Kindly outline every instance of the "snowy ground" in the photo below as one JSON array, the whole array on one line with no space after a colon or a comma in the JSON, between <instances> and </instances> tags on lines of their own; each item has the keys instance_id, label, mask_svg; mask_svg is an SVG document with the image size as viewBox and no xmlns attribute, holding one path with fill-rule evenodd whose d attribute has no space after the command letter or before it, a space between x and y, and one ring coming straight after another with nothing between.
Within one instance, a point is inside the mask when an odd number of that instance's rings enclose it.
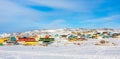
<instances>
[{"instance_id":1,"label":"snowy ground","mask_svg":"<svg viewBox=\"0 0 120 59\"><path fill-rule=\"evenodd\" d=\"M86 47L80 46L66 46L54 47L48 46L48 47L32 46L1 46L0 49L0 59L120 59L119 54L120 56L120 47L118 46L108 46L110 47L104 46L84 46Z\"/></svg>"}]
</instances>

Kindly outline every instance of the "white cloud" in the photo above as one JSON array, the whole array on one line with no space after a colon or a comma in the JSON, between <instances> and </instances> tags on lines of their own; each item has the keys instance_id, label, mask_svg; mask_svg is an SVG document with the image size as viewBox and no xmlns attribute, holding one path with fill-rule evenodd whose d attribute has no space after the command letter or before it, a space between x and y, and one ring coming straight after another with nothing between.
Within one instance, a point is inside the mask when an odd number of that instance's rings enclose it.
<instances>
[{"instance_id":1,"label":"white cloud","mask_svg":"<svg viewBox=\"0 0 120 59\"><path fill-rule=\"evenodd\" d=\"M28 30L29 29L30 30L33 25L35 25L36 22L34 21L39 20L43 20L43 18L45 17L41 16L46 14L42 12L39 12L35 10L30 9L23 6L21 6L13 2L11 1L13 0L0 0L0 27L1 27L0 31L10 32L14 32L19 31Z\"/></svg>"},{"instance_id":2,"label":"white cloud","mask_svg":"<svg viewBox=\"0 0 120 59\"><path fill-rule=\"evenodd\" d=\"M111 15L113 16L104 17L106 18L101 18L101 20L107 20L105 21L109 20L107 21L112 20L119 20L120 19L120 15Z\"/></svg>"},{"instance_id":3,"label":"white cloud","mask_svg":"<svg viewBox=\"0 0 120 59\"><path fill-rule=\"evenodd\" d=\"M57 20L55 20L51 23L47 25L52 26L57 26L62 25L63 22L64 24L65 20L59 19Z\"/></svg>"},{"instance_id":4,"label":"white cloud","mask_svg":"<svg viewBox=\"0 0 120 59\"><path fill-rule=\"evenodd\" d=\"M47 24L41 24L42 26L42 28L50 29L63 28L67 26L67 24L65 20L61 19L56 19L58 20L55 20Z\"/></svg>"},{"instance_id":5,"label":"white cloud","mask_svg":"<svg viewBox=\"0 0 120 59\"><path fill-rule=\"evenodd\" d=\"M7 23L7 22L22 22L23 21L24 22L24 21L28 21L29 22L29 20L33 20L33 21L37 19L41 20L43 17L42 15L45 15L45 13L42 12L39 12L35 10L30 9L23 6L21 6L9 0L0 0L0 4L1 6L0 6L0 23ZM40 18L40 19L39 19Z\"/></svg>"},{"instance_id":6,"label":"white cloud","mask_svg":"<svg viewBox=\"0 0 120 59\"><path fill-rule=\"evenodd\" d=\"M98 8L96 7L100 5L99 4L103 2L103 0L97 1L99 0L95 1L91 1L87 0L89 1L79 0L73 0L75 1L69 0L28 0L31 1L35 3L37 4L35 5L40 5L47 6L60 9L68 10L72 11L76 11L79 12L77 11L82 12L89 12L96 8Z\"/></svg>"},{"instance_id":7,"label":"white cloud","mask_svg":"<svg viewBox=\"0 0 120 59\"><path fill-rule=\"evenodd\" d=\"M118 14L119 15L115 15L104 17L95 19L87 20L82 21L86 23L87 22L100 22L111 21L116 20L120 20L120 15Z\"/></svg>"},{"instance_id":8,"label":"white cloud","mask_svg":"<svg viewBox=\"0 0 120 59\"><path fill-rule=\"evenodd\" d=\"M49 28L59 28L65 26L63 25L65 22L65 20L59 19L57 20L55 20L48 24L45 25Z\"/></svg>"}]
</instances>

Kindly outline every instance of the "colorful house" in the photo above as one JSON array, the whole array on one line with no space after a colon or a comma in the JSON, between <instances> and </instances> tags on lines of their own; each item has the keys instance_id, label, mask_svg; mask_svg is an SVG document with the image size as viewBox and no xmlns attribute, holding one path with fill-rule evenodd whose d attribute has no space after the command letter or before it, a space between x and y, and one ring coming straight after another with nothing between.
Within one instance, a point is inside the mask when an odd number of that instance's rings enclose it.
<instances>
[{"instance_id":1,"label":"colorful house","mask_svg":"<svg viewBox=\"0 0 120 59\"><path fill-rule=\"evenodd\" d=\"M9 37L8 41L7 39L6 41L7 45L13 45L17 43L16 40L17 40L16 37Z\"/></svg>"},{"instance_id":2,"label":"colorful house","mask_svg":"<svg viewBox=\"0 0 120 59\"><path fill-rule=\"evenodd\" d=\"M36 41L35 38L18 38L17 42L35 42Z\"/></svg>"},{"instance_id":3,"label":"colorful house","mask_svg":"<svg viewBox=\"0 0 120 59\"><path fill-rule=\"evenodd\" d=\"M38 45L40 43L36 41L35 38L18 38L17 42L22 44L25 45Z\"/></svg>"},{"instance_id":4,"label":"colorful house","mask_svg":"<svg viewBox=\"0 0 120 59\"><path fill-rule=\"evenodd\" d=\"M10 37L10 41L15 42L16 41L16 37Z\"/></svg>"},{"instance_id":5,"label":"colorful house","mask_svg":"<svg viewBox=\"0 0 120 59\"><path fill-rule=\"evenodd\" d=\"M77 41L77 38L79 37L71 35L69 37L68 35L68 40L71 41Z\"/></svg>"},{"instance_id":6,"label":"colorful house","mask_svg":"<svg viewBox=\"0 0 120 59\"><path fill-rule=\"evenodd\" d=\"M0 46L3 46L3 42L4 43L9 39L7 38L0 38Z\"/></svg>"},{"instance_id":7,"label":"colorful house","mask_svg":"<svg viewBox=\"0 0 120 59\"><path fill-rule=\"evenodd\" d=\"M55 39L53 38L40 38L39 42L40 41L41 41L43 45L47 46L55 41Z\"/></svg>"},{"instance_id":8,"label":"colorful house","mask_svg":"<svg viewBox=\"0 0 120 59\"><path fill-rule=\"evenodd\" d=\"M5 39L0 39L0 46L3 46L4 40Z\"/></svg>"},{"instance_id":9,"label":"colorful house","mask_svg":"<svg viewBox=\"0 0 120 59\"><path fill-rule=\"evenodd\" d=\"M22 44L27 45L38 45L40 43L38 42L25 42Z\"/></svg>"},{"instance_id":10,"label":"colorful house","mask_svg":"<svg viewBox=\"0 0 120 59\"><path fill-rule=\"evenodd\" d=\"M1 38L0 41L0 43L4 43L5 39Z\"/></svg>"},{"instance_id":11,"label":"colorful house","mask_svg":"<svg viewBox=\"0 0 120 59\"><path fill-rule=\"evenodd\" d=\"M52 42L56 40L53 38L40 38L39 42L40 41L45 42Z\"/></svg>"}]
</instances>

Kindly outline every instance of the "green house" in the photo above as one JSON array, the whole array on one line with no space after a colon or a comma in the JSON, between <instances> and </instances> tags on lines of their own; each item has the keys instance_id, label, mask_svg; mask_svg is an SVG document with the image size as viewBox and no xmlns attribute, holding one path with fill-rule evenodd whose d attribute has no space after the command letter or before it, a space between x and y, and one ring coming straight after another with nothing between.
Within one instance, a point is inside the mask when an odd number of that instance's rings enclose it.
<instances>
[{"instance_id":1,"label":"green house","mask_svg":"<svg viewBox=\"0 0 120 59\"><path fill-rule=\"evenodd\" d=\"M10 37L10 41L15 42L16 40L16 38L14 37Z\"/></svg>"},{"instance_id":2,"label":"green house","mask_svg":"<svg viewBox=\"0 0 120 59\"><path fill-rule=\"evenodd\" d=\"M47 42L51 42L56 40L53 38L40 38L39 42L40 41Z\"/></svg>"},{"instance_id":3,"label":"green house","mask_svg":"<svg viewBox=\"0 0 120 59\"><path fill-rule=\"evenodd\" d=\"M74 36L72 35L68 37L68 39L77 38L77 36Z\"/></svg>"},{"instance_id":4,"label":"green house","mask_svg":"<svg viewBox=\"0 0 120 59\"><path fill-rule=\"evenodd\" d=\"M0 42L0 46L3 46L2 42L1 44Z\"/></svg>"}]
</instances>

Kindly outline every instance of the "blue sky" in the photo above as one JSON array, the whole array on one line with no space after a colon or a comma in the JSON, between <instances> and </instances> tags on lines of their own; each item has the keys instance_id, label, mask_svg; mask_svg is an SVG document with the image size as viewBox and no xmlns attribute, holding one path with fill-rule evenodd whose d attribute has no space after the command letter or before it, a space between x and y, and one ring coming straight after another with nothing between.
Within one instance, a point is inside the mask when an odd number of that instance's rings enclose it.
<instances>
[{"instance_id":1,"label":"blue sky","mask_svg":"<svg viewBox=\"0 0 120 59\"><path fill-rule=\"evenodd\" d=\"M47 29L64 28L107 28L120 28L119 26L120 24L120 0L0 0L0 32L18 32L30 30L39 29Z\"/></svg>"}]
</instances>

